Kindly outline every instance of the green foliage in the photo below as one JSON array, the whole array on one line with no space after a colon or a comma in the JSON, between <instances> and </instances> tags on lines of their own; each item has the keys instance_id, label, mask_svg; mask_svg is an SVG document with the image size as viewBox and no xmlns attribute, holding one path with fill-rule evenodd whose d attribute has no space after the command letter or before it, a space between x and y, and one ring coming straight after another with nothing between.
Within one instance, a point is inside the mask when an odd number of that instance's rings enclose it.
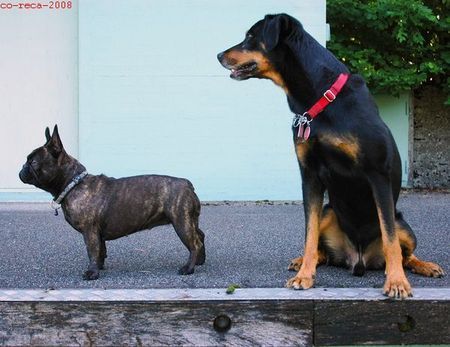
<instances>
[{"instance_id":1,"label":"green foliage","mask_svg":"<svg viewBox=\"0 0 450 347\"><path fill-rule=\"evenodd\" d=\"M232 294L236 291L234 290L240 288L240 284L232 284L228 286L226 290L226 294Z\"/></svg>"},{"instance_id":2,"label":"green foliage","mask_svg":"<svg viewBox=\"0 0 450 347\"><path fill-rule=\"evenodd\" d=\"M373 93L382 92L396 95L403 91L418 89L427 84L433 84L445 88L450 95L450 20L448 16L450 0L342 0L327 0L327 19L331 27L331 40L328 44L328 48L349 67L351 71L363 75ZM450 97L446 103L450 104Z\"/></svg>"}]
</instances>

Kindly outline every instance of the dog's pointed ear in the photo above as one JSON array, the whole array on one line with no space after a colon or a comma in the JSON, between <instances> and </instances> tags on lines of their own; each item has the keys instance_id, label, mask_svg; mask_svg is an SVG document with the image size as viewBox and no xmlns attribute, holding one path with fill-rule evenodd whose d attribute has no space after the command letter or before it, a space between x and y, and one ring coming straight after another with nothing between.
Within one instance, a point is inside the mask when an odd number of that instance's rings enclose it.
<instances>
[{"instance_id":1,"label":"dog's pointed ear","mask_svg":"<svg viewBox=\"0 0 450 347\"><path fill-rule=\"evenodd\" d=\"M263 40L266 50L269 51L273 50L284 38L288 37L291 31L290 29L292 25L291 21L293 18L286 14L279 14L275 15L266 15L264 19L263 36Z\"/></svg>"},{"instance_id":2,"label":"dog's pointed ear","mask_svg":"<svg viewBox=\"0 0 450 347\"><path fill-rule=\"evenodd\" d=\"M53 132L50 139L47 143L46 145L51 154L56 158L62 153L64 149L63 146L62 142L60 138L57 125L54 126Z\"/></svg>"},{"instance_id":3,"label":"dog's pointed ear","mask_svg":"<svg viewBox=\"0 0 450 347\"><path fill-rule=\"evenodd\" d=\"M46 142L49 142L51 138L50 131L48 127L46 127L45 134L46 138Z\"/></svg>"}]
</instances>

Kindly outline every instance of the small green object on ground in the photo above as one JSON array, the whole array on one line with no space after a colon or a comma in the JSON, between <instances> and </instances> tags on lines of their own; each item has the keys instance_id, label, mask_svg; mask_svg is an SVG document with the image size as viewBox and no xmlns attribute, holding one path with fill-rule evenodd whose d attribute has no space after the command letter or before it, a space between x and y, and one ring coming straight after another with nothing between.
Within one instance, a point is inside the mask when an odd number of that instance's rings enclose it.
<instances>
[{"instance_id":1,"label":"small green object on ground","mask_svg":"<svg viewBox=\"0 0 450 347\"><path fill-rule=\"evenodd\" d=\"M235 290L235 289L240 288L240 285L238 284L233 284L229 285L226 291L226 294L233 294Z\"/></svg>"}]
</instances>

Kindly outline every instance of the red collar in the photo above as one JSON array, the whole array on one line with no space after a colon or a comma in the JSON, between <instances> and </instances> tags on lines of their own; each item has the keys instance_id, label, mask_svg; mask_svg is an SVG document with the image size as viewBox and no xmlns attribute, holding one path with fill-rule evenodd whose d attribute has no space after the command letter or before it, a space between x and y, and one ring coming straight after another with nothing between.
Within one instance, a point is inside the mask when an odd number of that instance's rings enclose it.
<instances>
[{"instance_id":1,"label":"red collar","mask_svg":"<svg viewBox=\"0 0 450 347\"><path fill-rule=\"evenodd\" d=\"M296 114L294 118L293 126L298 128L297 138L298 137L305 141L309 138L310 133L310 129L309 125L315 117L325 109L328 105L334 101L346 83L349 77L349 74L340 74L337 79L334 83L329 89L325 91L322 97L307 111L302 115ZM311 119L307 119L309 115Z\"/></svg>"}]
</instances>

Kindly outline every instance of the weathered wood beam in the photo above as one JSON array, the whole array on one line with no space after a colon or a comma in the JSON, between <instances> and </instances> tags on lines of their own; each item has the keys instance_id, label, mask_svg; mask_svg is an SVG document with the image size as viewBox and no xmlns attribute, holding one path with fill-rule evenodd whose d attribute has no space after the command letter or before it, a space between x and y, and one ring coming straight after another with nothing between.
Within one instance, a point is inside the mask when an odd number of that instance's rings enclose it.
<instances>
[{"instance_id":1,"label":"weathered wood beam","mask_svg":"<svg viewBox=\"0 0 450 347\"><path fill-rule=\"evenodd\" d=\"M28 290L0 290L0 345L7 345L169 345L289 345L308 346L312 345L375 344L446 344L450 343L450 288L415 288L415 297L404 301L391 300L381 295L379 289L331 289L318 288L306 291L295 291L284 289L253 288L249 289L237 289L234 294L226 295L224 289L192 289L106 290L96 289Z\"/></svg>"}]
</instances>

